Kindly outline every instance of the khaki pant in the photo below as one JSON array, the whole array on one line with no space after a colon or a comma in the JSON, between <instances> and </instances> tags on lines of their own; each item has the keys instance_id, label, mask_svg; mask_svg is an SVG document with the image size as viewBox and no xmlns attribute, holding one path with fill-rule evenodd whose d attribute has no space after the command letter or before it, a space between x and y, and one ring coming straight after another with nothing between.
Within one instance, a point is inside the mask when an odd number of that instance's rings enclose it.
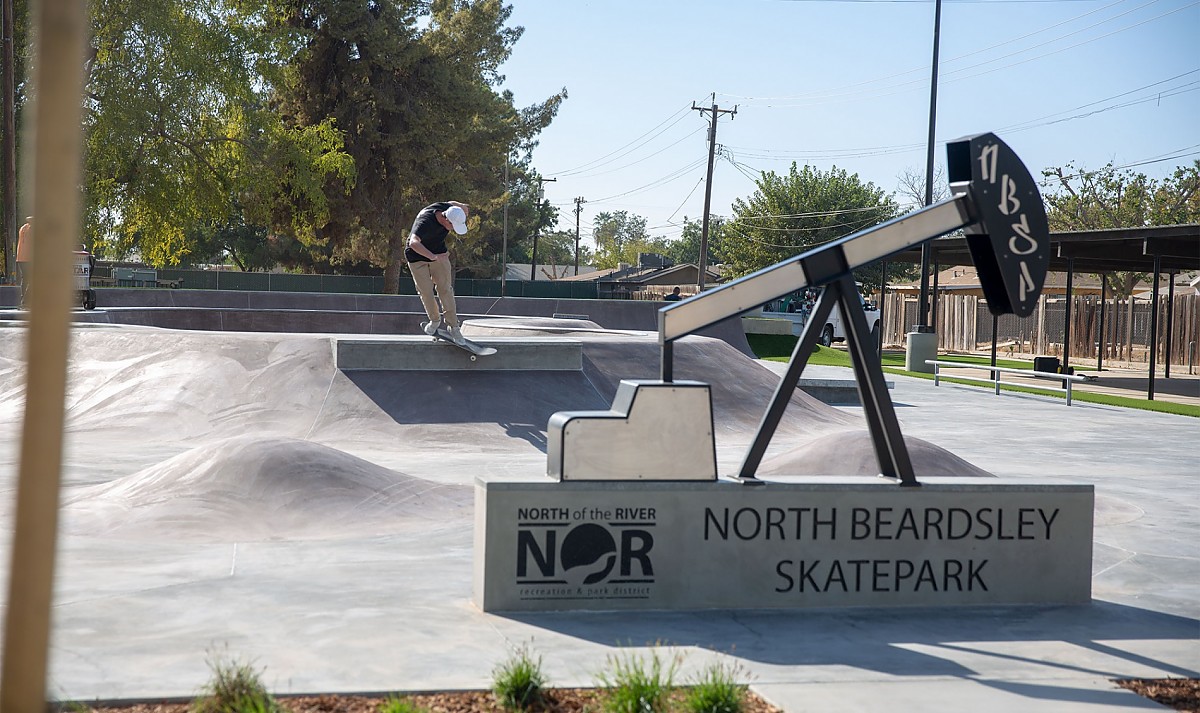
<instances>
[{"instance_id":1,"label":"khaki pant","mask_svg":"<svg viewBox=\"0 0 1200 713\"><path fill-rule=\"evenodd\" d=\"M435 323L439 321L443 312L447 328L459 326L453 287L453 271L449 260L439 260L432 262L424 261L410 262L409 266L423 306L430 321ZM441 304L440 311L438 304L439 299Z\"/></svg>"},{"instance_id":2,"label":"khaki pant","mask_svg":"<svg viewBox=\"0 0 1200 713\"><path fill-rule=\"evenodd\" d=\"M24 261L20 261L16 263L17 269L17 275L20 291L20 307L27 307L31 280L31 263Z\"/></svg>"}]
</instances>

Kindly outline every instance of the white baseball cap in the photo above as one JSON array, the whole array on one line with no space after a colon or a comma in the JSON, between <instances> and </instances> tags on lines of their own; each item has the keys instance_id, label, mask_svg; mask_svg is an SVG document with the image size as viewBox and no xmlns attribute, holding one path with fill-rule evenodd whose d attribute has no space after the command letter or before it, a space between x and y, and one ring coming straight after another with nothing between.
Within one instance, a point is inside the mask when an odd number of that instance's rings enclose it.
<instances>
[{"instance_id":1,"label":"white baseball cap","mask_svg":"<svg viewBox=\"0 0 1200 713\"><path fill-rule=\"evenodd\" d=\"M452 206L444 212L445 217L452 225L456 234L463 235L467 233L466 218L465 210L457 206Z\"/></svg>"}]
</instances>

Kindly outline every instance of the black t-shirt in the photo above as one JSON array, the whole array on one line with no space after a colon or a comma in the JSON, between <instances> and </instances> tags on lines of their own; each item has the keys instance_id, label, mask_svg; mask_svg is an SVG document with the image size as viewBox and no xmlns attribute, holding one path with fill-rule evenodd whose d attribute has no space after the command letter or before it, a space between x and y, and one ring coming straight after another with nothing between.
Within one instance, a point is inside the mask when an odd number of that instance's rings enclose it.
<instances>
[{"instance_id":1,"label":"black t-shirt","mask_svg":"<svg viewBox=\"0 0 1200 713\"><path fill-rule=\"evenodd\" d=\"M448 202L440 202L429 205L418 213L410 232L416 235L420 240L423 246L433 254L441 254L447 252L445 241L449 231L437 220L436 213L445 211L453 205ZM405 253L406 260L410 262L429 261L426 257L406 246Z\"/></svg>"}]
</instances>

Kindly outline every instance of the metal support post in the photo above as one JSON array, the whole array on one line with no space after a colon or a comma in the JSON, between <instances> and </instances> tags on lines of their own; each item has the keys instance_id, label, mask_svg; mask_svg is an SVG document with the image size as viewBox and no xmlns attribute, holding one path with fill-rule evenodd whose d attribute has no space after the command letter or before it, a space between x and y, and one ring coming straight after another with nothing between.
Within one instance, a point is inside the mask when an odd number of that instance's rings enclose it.
<instances>
[{"instance_id":1,"label":"metal support post","mask_svg":"<svg viewBox=\"0 0 1200 713\"><path fill-rule=\"evenodd\" d=\"M820 331L832 310L836 297L836 288L830 286L822 290L794 348L788 367L776 388L767 410L761 420L755 437L743 461L738 478L744 481L756 480L757 469L790 401L809 358L815 349Z\"/></svg>"},{"instance_id":2,"label":"metal support post","mask_svg":"<svg viewBox=\"0 0 1200 713\"><path fill-rule=\"evenodd\" d=\"M1174 287L1175 275L1172 273L1168 273L1169 280L1168 287L1166 334L1164 349L1164 378L1169 380L1172 356L1173 309Z\"/></svg>"},{"instance_id":3,"label":"metal support post","mask_svg":"<svg viewBox=\"0 0 1200 713\"><path fill-rule=\"evenodd\" d=\"M1074 258L1067 258L1066 292L1065 317L1063 344L1062 367L1062 373L1068 373L1068 368L1071 348L1071 323L1073 311L1072 297L1073 289Z\"/></svg>"},{"instance_id":4,"label":"metal support post","mask_svg":"<svg viewBox=\"0 0 1200 713\"><path fill-rule=\"evenodd\" d=\"M857 296L857 289L851 276L845 276L836 283L841 312L847 332L846 336L864 413L875 448L882 476L899 480L901 486L918 486L909 454L900 429L881 368L877 360L872 359L871 331Z\"/></svg>"},{"instance_id":5,"label":"metal support post","mask_svg":"<svg viewBox=\"0 0 1200 713\"><path fill-rule=\"evenodd\" d=\"M1107 277L1107 273L1101 273L1101 287L1097 350L1097 372L1103 371L1103 358L1104 352L1108 345L1105 324Z\"/></svg>"},{"instance_id":6,"label":"metal support post","mask_svg":"<svg viewBox=\"0 0 1200 713\"><path fill-rule=\"evenodd\" d=\"M1154 400L1158 338L1159 285L1161 272L1161 257L1155 254L1153 264L1154 268L1153 281L1151 317L1150 321L1149 354L1149 367L1147 400Z\"/></svg>"}]
</instances>

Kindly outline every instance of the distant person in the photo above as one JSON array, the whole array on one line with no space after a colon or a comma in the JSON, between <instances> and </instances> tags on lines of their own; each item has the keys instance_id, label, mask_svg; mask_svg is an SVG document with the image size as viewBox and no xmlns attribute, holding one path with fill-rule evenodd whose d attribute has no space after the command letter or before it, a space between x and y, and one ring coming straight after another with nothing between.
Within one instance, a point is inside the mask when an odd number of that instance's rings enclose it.
<instances>
[{"instance_id":1,"label":"distant person","mask_svg":"<svg viewBox=\"0 0 1200 713\"><path fill-rule=\"evenodd\" d=\"M420 211L415 220L408 239L405 255L423 306L429 319L424 329L426 334L433 335L439 324L444 321L455 343L461 345L466 342L460 330L453 287L453 271L445 241L451 229L458 235L466 234L467 205L453 201L433 203Z\"/></svg>"},{"instance_id":2,"label":"distant person","mask_svg":"<svg viewBox=\"0 0 1200 713\"><path fill-rule=\"evenodd\" d=\"M663 299L669 302L677 302L682 300L681 291L681 287L675 286L671 294L666 295Z\"/></svg>"},{"instance_id":3,"label":"distant person","mask_svg":"<svg viewBox=\"0 0 1200 713\"><path fill-rule=\"evenodd\" d=\"M25 308L28 303L28 296L31 279L31 266L33 246L33 216L27 216L26 221L19 229L16 257L17 274L20 291L20 307Z\"/></svg>"}]
</instances>

